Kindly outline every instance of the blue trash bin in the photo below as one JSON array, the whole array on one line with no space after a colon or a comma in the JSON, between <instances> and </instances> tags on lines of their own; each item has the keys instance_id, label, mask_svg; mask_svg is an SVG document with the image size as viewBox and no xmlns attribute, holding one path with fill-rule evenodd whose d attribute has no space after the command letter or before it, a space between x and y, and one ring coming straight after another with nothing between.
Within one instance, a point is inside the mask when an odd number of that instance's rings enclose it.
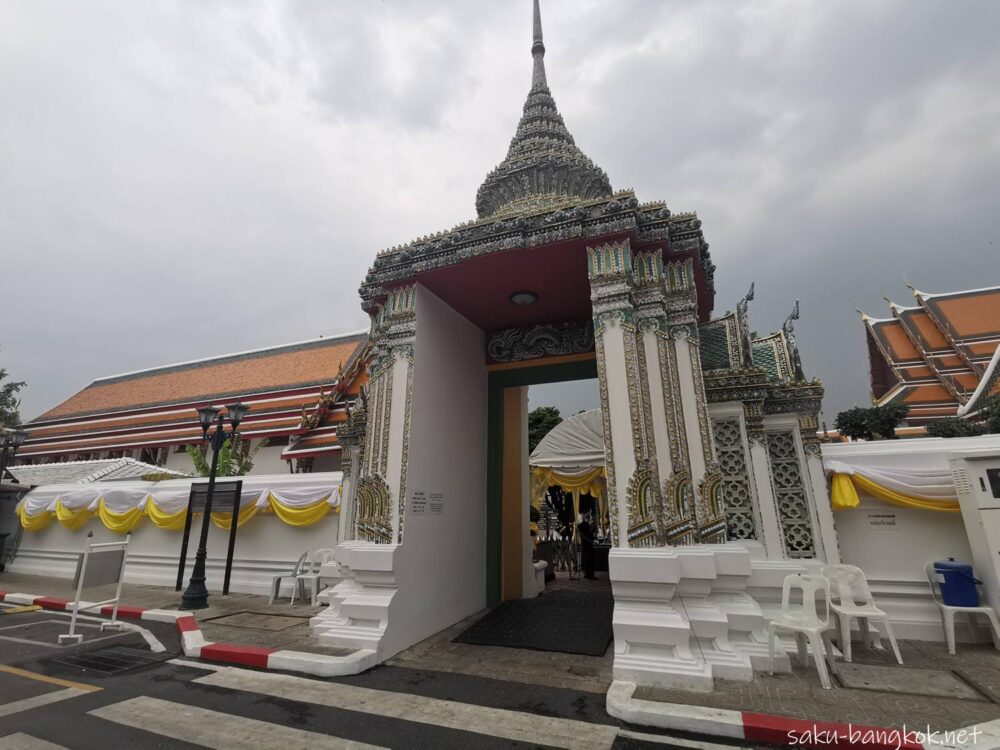
<instances>
[{"instance_id":1,"label":"blue trash bin","mask_svg":"<svg viewBox=\"0 0 1000 750\"><path fill-rule=\"evenodd\" d=\"M979 593L977 585L983 583L974 577L971 564L956 561L952 558L946 561L935 561L934 566L935 572L942 576L944 580L940 585L943 603L949 606L968 607L979 607Z\"/></svg>"}]
</instances>

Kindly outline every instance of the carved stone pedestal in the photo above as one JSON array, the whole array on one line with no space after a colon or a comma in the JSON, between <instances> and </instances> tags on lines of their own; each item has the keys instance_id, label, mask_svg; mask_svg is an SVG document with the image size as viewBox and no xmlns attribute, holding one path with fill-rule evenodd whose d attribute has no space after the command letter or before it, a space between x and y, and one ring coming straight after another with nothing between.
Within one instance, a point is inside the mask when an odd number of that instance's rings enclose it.
<instances>
[{"instance_id":1,"label":"carved stone pedestal","mask_svg":"<svg viewBox=\"0 0 1000 750\"><path fill-rule=\"evenodd\" d=\"M750 549L737 543L644 549L613 549L610 555L610 574L614 591L615 679L642 685L711 691L714 678L750 681L756 671L767 669L767 623L759 604L745 591L754 571ZM775 670L788 671L791 665L780 643L776 651Z\"/></svg>"}]
</instances>

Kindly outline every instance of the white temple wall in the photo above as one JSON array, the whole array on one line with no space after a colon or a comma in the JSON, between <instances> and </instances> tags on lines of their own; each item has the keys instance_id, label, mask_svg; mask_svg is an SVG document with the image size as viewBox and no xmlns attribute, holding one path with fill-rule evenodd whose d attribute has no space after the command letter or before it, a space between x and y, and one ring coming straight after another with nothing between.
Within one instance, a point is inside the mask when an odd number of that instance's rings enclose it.
<instances>
[{"instance_id":1,"label":"white temple wall","mask_svg":"<svg viewBox=\"0 0 1000 750\"><path fill-rule=\"evenodd\" d=\"M397 590L391 605L390 626L379 652L384 658L444 628L485 607L486 545L487 374L484 360L485 334L428 290L417 285L412 412L406 472L406 507L403 526L403 542L394 555L393 568ZM415 492L443 493L444 511L416 513L411 500Z\"/></svg>"},{"instance_id":2,"label":"white temple wall","mask_svg":"<svg viewBox=\"0 0 1000 750\"><path fill-rule=\"evenodd\" d=\"M932 601L924 570L926 563L951 557L971 563L971 553L962 515L957 512L935 512L896 506L859 492L860 506L833 512L842 563L857 565L865 571L877 603L888 613L899 637L926 640L944 640L938 608ZM1000 452L1000 437L936 439L935 438L829 444L822 445L823 457L854 465L905 468L948 468L947 455L950 451L994 447ZM981 638L982 634L970 634L963 617L955 619L958 640Z\"/></svg>"},{"instance_id":3,"label":"white temple wall","mask_svg":"<svg viewBox=\"0 0 1000 750\"><path fill-rule=\"evenodd\" d=\"M331 513L317 524L301 528L289 526L270 514L259 514L238 529L230 591L241 593L267 594L274 575L290 571L303 551L336 546L340 514ZM34 532L24 531L16 558L9 567L12 572L72 579L76 569L77 555L85 549L88 531L94 531L93 542L120 541L123 536L110 531L96 517L80 530L69 530L54 521L45 529ZM125 582L172 587L175 583L182 533L158 528L146 520L132 532ZM208 537L207 584L210 591L221 591L229 532L210 524ZM190 577L201 527L201 515L192 524L184 586ZM45 594L50 592L39 591L27 593ZM290 589L286 587L283 592L290 595Z\"/></svg>"}]
</instances>

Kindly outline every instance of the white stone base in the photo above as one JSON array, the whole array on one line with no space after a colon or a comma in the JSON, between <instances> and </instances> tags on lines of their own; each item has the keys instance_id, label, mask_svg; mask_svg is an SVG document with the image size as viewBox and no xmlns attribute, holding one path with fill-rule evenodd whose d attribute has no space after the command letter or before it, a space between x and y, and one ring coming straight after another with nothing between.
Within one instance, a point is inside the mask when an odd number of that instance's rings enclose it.
<instances>
[{"instance_id":1,"label":"white stone base","mask_svg":"<svg viewBox=\"0 0 1000 750\"><path fill-rule=\"evenodd\" d=\"M716 678L750 681L756 671L768 669L767 619L756 601L747 592L757 562L746 545L726 544L660 548L615 549L610 552L610 573L615 599L613 624L615 637L614 679L643 685L710 692ZM761 586L767 588L777 579L779 601L781 582L787 574L802 568L795 563L769 563L776 575L762 575ZM775 671L789 671L790 663L782 643L776 648Z\"/></svg>"}]
</instances>

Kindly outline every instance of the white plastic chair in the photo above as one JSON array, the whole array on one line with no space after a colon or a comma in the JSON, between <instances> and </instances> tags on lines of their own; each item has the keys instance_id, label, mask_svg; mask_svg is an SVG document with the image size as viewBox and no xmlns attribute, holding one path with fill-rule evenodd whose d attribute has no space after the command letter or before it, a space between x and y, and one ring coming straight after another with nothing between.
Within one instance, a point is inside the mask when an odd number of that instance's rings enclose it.
<instances>
[{"instance_id":1,"label":"white plastic chair","mask_svg":"<svg viewBox=\"0 0 1000 750\"><path fill-rule=\"evenodd\" d=\"M320 591L321 571L322 565L333 559L335 550L331 548L322 548L314 551L309 561L305 563L301 571L296 577L297 584L296 588L300 591L303 599L305 598L305 584L308 583L310 588L312 606L318 606L317 597ZM294 589L290 603L294 606L295 598L295 591Z\"/></svg>"},{"instance_id":2,"label":"white plastic chair","mask_svg":"<svg viewBox=\"0 0 1000 750\"><path fill-rule=\"evenodd\" d=\"M974 625L973 615L981 614L989 619L994 647L1000 651L1000 623L994 610L989 606L981 606L971 607L946 605L941 596L939 579L933 563L928 563L925 568L933 599L940 609L949 653L954 656L956 652L955 639L955 628L954 621L956 613L968 613L970 625Z\"/></svg>"},{"instance_id":3,"label":"white plastic chair","mask_svg":"<svg viewBox=\"0 0 1000 750\"><path fill-rule=\"evenodd\" d=\"M303 599L305 595L302 581L298 581L298 576L301 574L308 555L308 550L300 556L293 569L289 572L275 576L272 581L271 592L269 600L269 604L273 604L274 600L278 597L282 580L288 578L292 579L294 583L294 587L299 589ZM294 589L293 590L292 600L294 603Z\"/></svg>"},{"instance_id":4,"label":"white plastic chair","mask_svg":"<svg viewBox=\"0 0 1000 750\"><path fill-rule=\"evenodd\" d=\"M830 629L830 582L823 576L793 574L786 577L783 583L781 611L780 616L768 624L769 638L769 670L773 675L775 642L779 631L786 631L795 635L797 641L799 657L803 664L807 663L806 644L807 639L812 649L814 662L823 688L831 689L831 682L826 663L826 649L824 639L824 632ZM790 595L793 588L801 590L802 604L801 609L792 609L790 605ZM823 612L821 616L817 610L817 593L823 596Z\"/></svg>"},{"instance_id":5,"label":"white plastic chair","mask_svg":"<svg viewBox=\"0 0 1000 750\"><path fill-rule=\"evenodd\" d=\"M884 623L885 633L890 642L896 659L899 664L903 663L890 621L885 612L876 607L873 596L864 573L859 567L846 564L824 566L823 575L830 581L832 597L830 607L839 622L840 646L846 662L852 662L851 627L851 619L858 619L862 634L867 636L869 623L880 620Z\"/></svg>"}]
</instances>

